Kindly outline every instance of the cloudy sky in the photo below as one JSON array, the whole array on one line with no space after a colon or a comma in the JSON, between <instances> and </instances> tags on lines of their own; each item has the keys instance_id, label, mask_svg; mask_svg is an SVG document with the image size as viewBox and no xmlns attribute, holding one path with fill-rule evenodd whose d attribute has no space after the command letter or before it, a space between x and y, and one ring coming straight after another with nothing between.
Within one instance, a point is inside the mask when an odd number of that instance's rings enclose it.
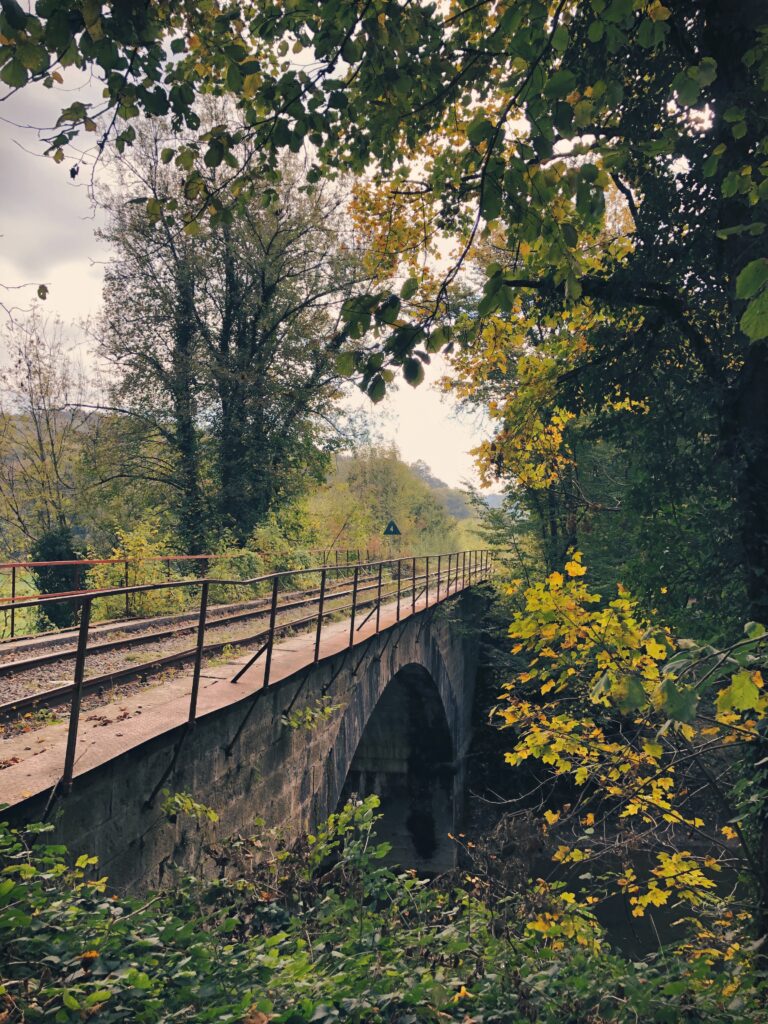
<instances>
[{"instance_id":1,"label":"cloudy sky","mask_svg":"<svg viewBox=\"0 0 768 1024\"><path fill-rule=\"evenodd\" d=\"M50 290L44 309L77 328L78 324L99 309L104 262L109 258L109 248L95 236L100 220L89 199L87 169L74 182L69 179L69 161L59 165L42 156L43 147L34 128L51 126L63 105L95 95L92 88L86 84L78 88L27 88L0 106L0 164L3 186L0 192L0 284L7 285L46 283ZM481 440L482 426L475 417L459 416L453 403L440 395L433 383L441 373L438 360L428 370L427 380L416 390L403 383L377 407L356 394L350 397L351 406L368 411L374 433L397 444L405 461L425 460L436 475L453 486L477 480L469 450ZM35 289L16 291L0 290L0 298L6 305L27 304Z\"/></svg>"}]
</instances>

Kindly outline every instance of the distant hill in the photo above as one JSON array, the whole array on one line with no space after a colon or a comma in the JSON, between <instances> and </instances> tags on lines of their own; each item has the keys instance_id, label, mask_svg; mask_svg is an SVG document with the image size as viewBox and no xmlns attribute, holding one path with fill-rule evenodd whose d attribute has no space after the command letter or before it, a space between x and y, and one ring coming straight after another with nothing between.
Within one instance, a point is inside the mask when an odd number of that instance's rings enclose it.
<instances>
[{"instance_id":1,"label":"distant hill","mask_svg":"<svg viewBox=\"0 0 768 1024\"><path fill-rule=\"evenodd\" d=\"M440 500L448 512L458 519L464 519L472 517L473 513L471 506L464 492L457 488L452 488L433 474L429 466L422 459L410 464L410 469L435 492L435 496ZM503 495L493 494L483 494L482 497L491 508L499 508L503 502Z\"/></svg>"}]
</instances>

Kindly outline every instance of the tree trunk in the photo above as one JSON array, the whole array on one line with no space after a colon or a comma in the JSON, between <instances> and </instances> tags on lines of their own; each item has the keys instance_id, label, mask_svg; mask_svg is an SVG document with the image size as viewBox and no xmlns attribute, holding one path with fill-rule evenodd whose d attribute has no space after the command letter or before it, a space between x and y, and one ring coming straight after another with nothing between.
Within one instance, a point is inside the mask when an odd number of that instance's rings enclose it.
<instances>
[{"instance_id":1,"label":"tree trunk","mask_svg":"<svg viewBox=\"0 0 768 1024\"><path fill-rule=\"evenodd\" d=\"M179 468L181 503L178 512L179 529L187 554L199 554L205 551L207 537L205 511L200 482L200 451L195 419L195 384L194 361L195 332L193 322L194 300L194 281L188 267L182 265L179 271L178 298L175 313L175 327L172 374L172 390L174 430Z\"/></svg>"}]
</instances>

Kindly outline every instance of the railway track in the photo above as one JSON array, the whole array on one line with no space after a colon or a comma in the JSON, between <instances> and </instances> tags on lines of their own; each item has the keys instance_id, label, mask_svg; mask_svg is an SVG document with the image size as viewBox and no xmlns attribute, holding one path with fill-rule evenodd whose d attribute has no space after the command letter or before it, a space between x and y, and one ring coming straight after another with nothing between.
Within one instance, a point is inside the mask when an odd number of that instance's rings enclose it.
<instances>
[{"instance_id":1,"label":"railway track","mask_svg":"<svg viewBox=\"0 0 768 1024\"><path fill-rule=\"evenodd\" d=\"M170 668L177 668L194 661L197 653L196 646L151 657L145 661L116 667L85 679L83 683L83 694L90 694L133 682L146 682L150 677ZM88 647L88 657L170 640L197 631L197 614L191 621L145 633L103 641ZM0 721L16 718L30 711L55 706L70 697L74 688L71 682L19 696L0 704ZM0 666L0 678L74 659L78 650L74 648L50 651ZM202 648L203 656L215 656L227 648L249 648L266 640L269 635L269 627L245 635L206 642ZM205 625L211 629L266 617L269 612L269 599L254 602L253 608L209 618ZM350 611L353 605L335 603L353 595L349 579L338 582L326 590L324 616ZM277 606L277 614L282 614L319 603L319 589L286 593ZM371 576L365 576L357 587L356 609L361 610L377 604L377 596L365 598L360 596L377 590L378 584ZM317 622L317 612L276 622L276 635L310 626ZM382 587L381 601L395 596L392 590L396 580L385 580ZM409 579L402 589L403 600L410 599Z\"/></svg>"}]
</instances>

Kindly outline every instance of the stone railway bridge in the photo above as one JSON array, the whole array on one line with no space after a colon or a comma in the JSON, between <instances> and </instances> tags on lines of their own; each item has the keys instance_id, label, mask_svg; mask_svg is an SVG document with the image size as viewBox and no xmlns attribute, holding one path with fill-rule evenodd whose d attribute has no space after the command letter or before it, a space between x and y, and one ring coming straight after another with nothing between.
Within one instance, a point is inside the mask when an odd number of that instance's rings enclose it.
<instances>
[{"instance_id":1,"label":"stone railway bridge","mask_svg":"<svg viewBox=\"0 0 768 1024\"><path fill-rule=\"evenodd\" d=\"M14 743L28 752L13 767L0 773L0 803L10 804L4 815L16 823L47 818L55 823L55 837L76 853L95 854L114 887L139 889L164 884L175 867L191 868L199 851L201 825L184 813L172 820L163 809L163 792L182 792L218 811L217 839L221 842L237 834L252 834L255 817L281 829L287 840L314 828L352 794L380 794L384 818L378 834L393 843L392 861L428 873L453 867L455 847L447 835L459 827L465 787L465 760L470 743L478 630L485 604L482 593L473 585L429 608L420 602L396 617L394 604L382 604L377 624L367 623L350 647L348 620L326 625L319 653L307 634L275 642L269 686L262 686L263 669L249 668L234 688L230 682L237 663L203 669L196 720L192 726L185 719L189 679L141 691L82 719L73 787L66 795L56 788L66 724L50 726ZM334 710L316 715L311 729L285 723L324 705Z\"/></svg>"}]
</instances>

